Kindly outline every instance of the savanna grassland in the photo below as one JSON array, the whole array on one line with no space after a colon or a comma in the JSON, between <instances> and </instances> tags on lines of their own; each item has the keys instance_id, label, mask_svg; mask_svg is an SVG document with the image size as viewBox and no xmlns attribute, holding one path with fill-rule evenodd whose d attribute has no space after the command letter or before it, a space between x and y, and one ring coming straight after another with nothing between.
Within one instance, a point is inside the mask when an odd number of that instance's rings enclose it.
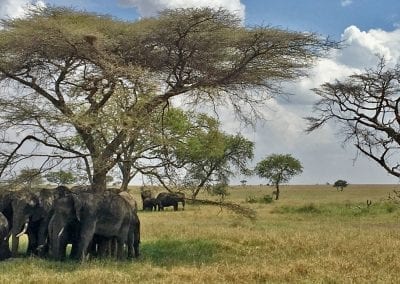
<instances>
[{"instance_id":1,"label":"savanna grassland","mask_svg":"<svg viewBox=\"0 0 400 284\"><path fill-rule=\"evenodd\" d=\"M257 213L257 220L250 220L218 207L188 204L185 211L145 212L139 212L142 228L141 258L133 261L95 260L84 263L50 261L32 257L13 259L0 263L0 283L212 283L400 283L400 204L388 201L388 196L398 185L351 185L340 192L330 186L315 186L282 186L280 200L268 204L257 202L248 204L245 199L260 200L266 194L270 194L274 188L263 186L232 187L227 200L253 208ZM133 191L139 198L139 192L136 187ZM373 203L368 207L367 200Z\"/></svg>"}]
</instances>

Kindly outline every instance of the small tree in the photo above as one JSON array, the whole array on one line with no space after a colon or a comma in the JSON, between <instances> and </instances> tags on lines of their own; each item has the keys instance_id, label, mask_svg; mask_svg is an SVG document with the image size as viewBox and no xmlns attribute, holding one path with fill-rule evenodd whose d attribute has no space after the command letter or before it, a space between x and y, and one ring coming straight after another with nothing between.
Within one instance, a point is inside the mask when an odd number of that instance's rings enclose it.
<instances>
[{"instance_id":1,"label":"small tree","mask_svg":"<svg viewBox=\"0 0 400 284\"><path fill-rule=\"evenodd\" d=\"M240 182L242 186L246 186L247 182L247 180L241 180Z\"/></svg>"},{"instance_id":2,"label":"small tree","mask_svg":"<svg viewBox=\"0 0 400 284\"><path fill-rule=\"evenodd\" d=\"M303 168L299 160L295 159L289 154L274 154L267 157L263 160L258 163L255 169L256 174L260 177L268 179L276 188L276 200L280 199L279 198L279 185L287 182L294 176L302 173Z\"/></svg>"},{"instance_id":3,"label":"small tree","mask_svg":"<svg viewBox=\"0 0 400 284\"><path fill-rule=\"evenodd\" d=\"M45 175L45 178L50 182L55 183L58 185L63 185L75 183L77 180L77 179L72 172L68 171L60 170L56 172L50 172Z\"/></svg>"},{"instance_id":4,"label":"small tree","mask_svg":"<svg viewBox=\"0 0 400 284\"><path fill-rule=\"evenodd\" d=\"M348 185L347 181L343 180L338 180L334 183L333 187L336 187L337 190L343 191L344 188L348 186Z\"/></svg>"}]
</instances>

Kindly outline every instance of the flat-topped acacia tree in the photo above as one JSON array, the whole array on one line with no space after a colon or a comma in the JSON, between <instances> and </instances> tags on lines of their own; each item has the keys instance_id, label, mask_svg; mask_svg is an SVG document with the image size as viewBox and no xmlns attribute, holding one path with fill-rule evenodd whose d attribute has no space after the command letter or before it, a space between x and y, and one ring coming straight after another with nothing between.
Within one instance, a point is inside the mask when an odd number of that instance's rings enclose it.
<instances>
[{"instance_id":1,"label":"flat-topped acacia tree","mask_svg":"<svg viewBox=\"0 0 400 284\"><path fill-rule=\"evenodd\" d=\"M121 147L145 139L141 134L146 132L152 115L161 112L173 97L184 96L196 105L205 101L230 103L238 114L245 119L274 91L275 83L304 76L308 67L327 50L336 44L311 33L295 32L269 27L244 27L236 16L222 9L214 10L209 8L167 10L154 17L131 21L122 21L111 17L60 7L48 7L31 11L26 17L3 20L0 32L0 106L2 110L0 117L1 136L0 173L3 177L20 162L37 156L42 163L42 170L66 161L77 160L83 161L92 186L98 191L105 190L107 173L121 160ZM29 141L35 143L36 149L28 153L23 144Z\"/></svg>"}]
</instances>

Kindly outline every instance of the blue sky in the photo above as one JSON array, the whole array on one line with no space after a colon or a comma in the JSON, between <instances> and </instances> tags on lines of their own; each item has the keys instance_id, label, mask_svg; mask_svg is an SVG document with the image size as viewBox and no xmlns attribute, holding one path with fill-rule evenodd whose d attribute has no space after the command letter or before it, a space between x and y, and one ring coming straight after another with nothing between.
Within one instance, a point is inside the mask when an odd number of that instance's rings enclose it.
<instances>
[{"instance_id":1,"label":"blue sky","mask_svg":"<svg viewBox=\"0 0 400 284\"><path fill-rule=\"evenodd\" d=\"M305 30L314 32L334 38L339 39L341 34L345 28L351 25L355 25L362 30L366 30L379 28L388 31L392 30L398 25L400 25L400 1L396 0L354 0L350 1L332 0L244 0L240 2L245 6L245 23L248 25L269 25L301 31ZM78 8L112 15L127 20L134 20L140 16L138 10L133 6L136 1L137 6L146 1L91 0L86 1L82 0L71 0L67 5ZM55 5L65 5L66 1L54 0L44 2ZM163 2L180 2L178 1L158 1L160 7L163 8ZM121 3L123 2L132 2L131 6ZM225 1L219 1L222 5ZM156 1L147 1L148 2L158 2Z\"/></svg>"},{"instance_id":2,"label":"blue sky","mask_svg":"<svg viewBox=\"0 0 400 284\"><path fill-rule=\"evenodd\" d=\"M242 1L246 6L246 23L251 25L263 23L301 31L305 30L315 32L338 39L345 28L351 25L355 25L362 30L368 30L372 28L378 28L386 30L393 30L396 24L400 24L400 1L396 0L355 0L346 2L338 0L260 0L248 0Z\"/></svg>"},{"instance_id":3,"label":"blue sky","mask_svg":"<svg viewBox=\"0 0 400 284\"><path fill-rule=\"evenodd\" d=\"M270 25L292 30L312 32L338 40L343 41L345 48L331 53L328 57L316 62L315 67L310 70L310 76L292 83L282 84L285 91L296 94L288 100L280 98L271 99L264 111L266 121L258 124L255 129L243 128L232 116L230 111L222 110L223 129L234 134L239 129L249 139L256 143L254 164L267 155L274 153L290 153L304 163L304 173L293 180L293 183L310 184L333 182L337 179L344 179L351 183L398 183L398 179L390 176L372 161L360 156L354 161L357 154L352 145L342 146L336 125L330 125L307 136L304 132L306 125L303 117L311 115L312 106L317 98L310 90L325 82L363 71L374 66L377 61L377 54L385 56L389 65L397 64L400 60L400 0L241 0L95 0L70 0L67 5L77 8L115 16L122 19L131 20L153 15L165 8L181 8L205 6L226 8L241 17L246 25ZM22 15L23 7L30 1L26 0L0 0L0 17ZM54 5L65 5L66 1L50 0L44 2ZM249 178L250 182L256 184L263 182L255 178ZM233 181L237 183L244 177L239 177Z\"/></svg>"}]
</instances>

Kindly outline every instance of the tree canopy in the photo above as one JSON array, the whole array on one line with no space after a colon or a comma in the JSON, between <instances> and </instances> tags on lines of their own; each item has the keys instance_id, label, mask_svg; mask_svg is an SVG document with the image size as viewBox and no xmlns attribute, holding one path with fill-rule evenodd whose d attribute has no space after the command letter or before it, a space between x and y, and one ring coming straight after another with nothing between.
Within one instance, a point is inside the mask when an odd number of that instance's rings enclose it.
<instances>
[{"instance_id":1,"label":"tree canopy","mask_svg":"<svg viewBox=\"0 0 400 284\"><path fill-rule=\"evenodd\" d=\"M295 32L269 27L242 27L237 17L223 9L213 10L208 8L167 10L152 18L145 18L131 22L123 21L110 17L62 7L47 7L31 11L27 17L3 20L0 32L0 106L3 111L0 115L1 144L0 163L0 173L3 177L17 165L27 159L35 158L41 161L41 169L47 170L69 161L79 161L88 174L89 181L98 191L106 187L106 175L117 164L126 160L123 156L132 144L138 145L147 138L142 134L150 132L152 116L163 112L173 98L184 95L192 104L199 104L204 101L230 103L238 114L245 120L255 114L254 110L272 93L276 82L294 79L306 74L307 68L328 49L336 44L311 33ZM24 146L28 141L35 144L34 151L26 150ZM245 114L246 109L252 110Z\"/></svg>"},{"instance_id":2,"label":"tree canopy","mask_svg":"<svg viewBox=\"0 0 400 284\"><path fill-rule=\"evenodd\" d=\"M333 185L334 188L335 186L338 191L340 189L342 192L344 188L348 186L348 185L347 181L343 180L337 180Z\"/></svg>"}]
</instances>

